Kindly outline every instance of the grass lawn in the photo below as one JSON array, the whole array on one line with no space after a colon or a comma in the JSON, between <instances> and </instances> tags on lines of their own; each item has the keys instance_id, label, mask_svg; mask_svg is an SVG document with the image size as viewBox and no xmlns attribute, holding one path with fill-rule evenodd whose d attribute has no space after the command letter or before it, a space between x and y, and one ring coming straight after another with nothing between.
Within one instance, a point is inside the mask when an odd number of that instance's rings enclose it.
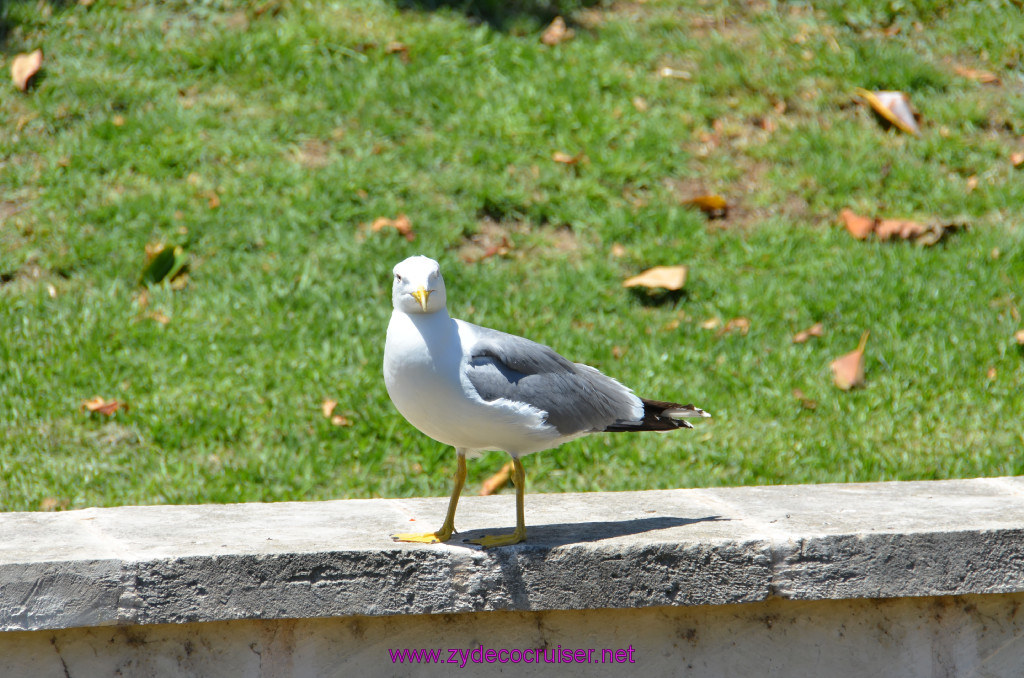
<instances>
[{"instance_id":1,"label":"grass lawn","mask_svg":"<svg viewBox=\"0 0 1024 678\"><path fill-rule=\"evenodd\" d=\"M647 397L692 401L715 416L695 431L664 435L597 435L527 459L528 492L547 492L959 477L1024 473L1024 352L1013 337L1024 325L1024 167L1015 171L1010 155L1024 150L1024 20L1010 0L749 2L479 3L476 15L461 3L365 2L98 1L91 3L7 0L0 16L0 510L30 510L130 504L257 501L448 494L455 453L409 427L388 401L380 370L393 264L414 253L430 254L444 265L452 315L533 338L615 376ZM851 238L837 218L846 207L862 214L970 225L934 247ZM920 137L885 129L855 97L854 88L904 90L922 115ZM138 285L149 244L182 246L189 268L172 284ZM684 292L652 295L622 288L622 280L653 265L688 265ZM847 393L834 387L828 364L853 349L867 329L866 384ZM39 47L46 53L42 71L26 94L6 79L14 55ZM684 202L701 193L721 193L732 206L726 218L711 220ZM539 39L553 15L564 14L575 36L553 47ZM507 460L493 452L470 464L469 492ZM82 403L97 395L129 405L112 416L82 411ZM407 214L416 240L372 223ZM791 336L818 321L824 336L796 345ZM961 69L989 70L1000 82L984 85ZM321 412L325 398L337 402L338 426ZM581 157L574 165L552 160L555 152Z\"/></svg>"}]
</instances>

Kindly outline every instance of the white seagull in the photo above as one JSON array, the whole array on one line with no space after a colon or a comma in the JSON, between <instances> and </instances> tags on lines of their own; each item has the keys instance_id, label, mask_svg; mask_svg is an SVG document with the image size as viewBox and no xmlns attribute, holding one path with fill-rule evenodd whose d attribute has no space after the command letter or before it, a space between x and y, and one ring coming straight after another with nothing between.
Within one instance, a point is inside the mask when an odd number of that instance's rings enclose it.
<instances>
[{"instance_id":1,"label":"white seagull","mask_svg":"<svg viewBox=\"0 0 1024 678\"><path fill-rule=\"evenodd\" d=\"M466 478L466 455L488 450L503 450L512 455L516 493L516 528L511 534L491 535L470 541L488 548L518 543L526 538L524 511L525 476L520 457L557 446L572 439L595 432L662 431L693 427L686 419L710 416L697 406L639 398L626 387L592 367L567 360L547 346L516 336L449 317L445 286L438 263L424 256L413 256L395 265L392 297L394 309L388 328L382 369L387 390L397 409L412 425L431 438L456 448L458 465L445 522L436 533L393 535L396 541L428 543L443 542L452 537L457 503Z\"/></svg>"}]
</instances>

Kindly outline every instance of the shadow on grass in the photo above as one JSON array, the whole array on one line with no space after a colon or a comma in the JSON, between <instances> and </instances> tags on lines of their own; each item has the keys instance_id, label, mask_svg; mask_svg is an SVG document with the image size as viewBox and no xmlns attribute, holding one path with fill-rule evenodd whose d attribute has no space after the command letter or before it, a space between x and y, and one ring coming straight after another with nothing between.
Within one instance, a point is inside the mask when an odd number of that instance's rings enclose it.
<instances>
[{"instance_id":1,"label":"shadow on grass","mask_svg":"<svg viewBox=\"0 0 1024 678\"><path fill-rule=\"evenodd\" d=\"M675 290L650 290L646 288L636 287L631 287L630 291L635 299L645 306L653 307L668 306L673 306L682 300L687 299L689 295L685 289Z\"/></svg>"},{"instance_id":2,"label":"shadow on grass","mask_svg":"<svg viewBox=\"0 0 1024 678\"><path fill-rule=\"evenodd\" d=\"M731 520L720 516L708 516L701 518L689 518L661 516L619 521L601 521L577 523L557 523L542 525L527 525L527 541L517 547L531 547L544 550L564 545L597 541L665 529L676 528L703 522L715 522ZM488 534L500 534L513 531L511 527L505 529L476 529L458 533L448 544L480 549L478 545L468 543L468 540L480 538Z\"/></svg>"},{"instance_id":3,"label":"shadow on grass","mask_svg":"<svg viewBox=\"0 0 1024 678\"><path fill-rule=\"evenodd\" d=\"M19 5L26 5L30 3L39 6L38 0L0 0L0 52L6 52L8 47L7 43L11 33L18 23L11 18L11 11L14 6ZM50 0L49 5L52 10L63 9L77 0Z\"/></svg>"},{"instance_id":4,"label":"shadow on grass","mask_svg":"<svg viewBox=\"0 0 1024 678\"><path fill-rule=\"evenodd\" d=\"M601 0L417 0L393 0L396 7L406 10L431 11L445 9L463 13L469 18L489 25L496 30L505 31L513 30L527 22L548 23L557 16L566 16L577 10L603 3Z\"/></svg>"}]
</instances>

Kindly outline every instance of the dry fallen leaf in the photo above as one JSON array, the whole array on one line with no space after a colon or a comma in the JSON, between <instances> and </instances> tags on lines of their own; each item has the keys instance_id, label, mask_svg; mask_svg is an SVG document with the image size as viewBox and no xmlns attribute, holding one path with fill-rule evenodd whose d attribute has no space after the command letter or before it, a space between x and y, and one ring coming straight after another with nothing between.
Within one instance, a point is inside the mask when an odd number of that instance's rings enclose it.
<instances>
[{"instance_id":1,"label":"dry fallen leaf","mask_svg":"<svg viewBox=\"0 0 1024 678\"><path fill-rule=\"evenodd\" d=\"M900 239L912 241L919 245L928 246L936 244L952 232L967 228L964 223L944 223L935 221L926 223L905 219L885 219L864 217L856 214L851 209L842 209L840 216L847 230L857 239L863 240L873 233L880 240Z\"/></svg>"},{"instance_id":2,"label":"dry fallen leaf","mask_svg":"<svg viewBox=\"0 0 1024 678\"><path fill-rule=\"evenodd\" d=\"M19 54L12 59L11 70L11 75L13 83L18 90L22 91L27 91L28 85L33 76L37 74L41 68L43 57L43 53L39 48L28 54Z\"/></svg>"},{"instance_id":3,"label":"dry fallen leaf","mask_svg":"<svg viewBox=\"0 0 1024 678\"><path fill-rule=\"evenodd\" d=\"M613 243L610 249L610 253L613 257L620 258L626 255L627 251L625 247L619 243L615 242L617 243Z\"/></svg>"},{"instance_id":4,"label":"dry fallen leaf","mask_svg":"<svg viewBox=\"0 0 1024 678\"><path fill-rule=\"evenodd\" d=\"M333 413L338 403L334 399L325 398L321 405L321 410L324 417L330 420L330 423L335 426L347 426L351 425L351 421L345 416L333 414Z\"/></svg>"},{"instance_id":5,"label":"dry fallen leaf","mask_svg":"<svg viewBox=\"0 0 1024 678\"><path fill-rule=\"evenodd\" d=\"M632 103L635 109L639 112L645 112L649 109L649 105L647 101L643 97L637 96L632 99Z\"/></svg>"},{"instance_id":6,"label":"dry fallen leaf","mask_svg":"<svg viewBox=\"0 0 1024 678\"><path fill-rule=\"evenodd\" d=\"M867 238L874 231L874 219L858 215L848 208L844 208L840 213L840 217L843 221L846 228L855 238L862 240Z\"/></svg>"},{"instance_id":7,"label":"dry fallen leaf","mask_svg":"<svg viewBox=\"0 0 1024 678\"><path fill-rule=\"evenodd\" d=\"M819 322L810 327L795 334L792 339L792 343L803 343L807 341L812 337L822 337L824 332L823 324Z\"/></svg>"},{"instance_id":8,"label":"dry fallen leaf","mask_svg":"<svg viewBox=\"0 0 1024 678\"><path fill-rule=\"evenodd\" d=\"M658 266L646 270L639 274L629 278L623 282L623 287L630 287L641 286L651 288L662 288L670 290L679 290L684 286L688 271L688 266Z\"/></svg>"},{"instance_id":9,"label":"dry fallen leaf","mask_svg":"<svg viewBox=\"0 0 1024 678\"><path fill-rule=\"evenodd\" d=\"M875 229L875 234L881 240L887 240L891 238L898 238L906 240L913 239L921 236L927 232L928 227L920 223L911 220L889 219L880 219L876 222Z\"/></svg>"},{"instance_id":10,"label":"dry fallen leaf","mask_svg":"<svg viewBox=\"0 0 1024 678\"><path fill-rule=\"evenodd\" d=\"M994 380L997 376L997 369L993 366L988 368L986 375L988 380Z\"/></svg>"},{"instance_id":11,"label":"dry fallen leaf","mask_svg":"<svg viewBox=\"0 0 1024 678\"><path fill-rule=\"evenodd\" d=\"M960 76L977 81L983 84L999 84L1000 80L998 76L989 71L969 68L964 66L956 65L953 70Z\"/></svg>"},{"instance_id":12,"label":"dry fallen leaf","mask_svg":"<svg viewBox=\"0 0 1024 678\"><path fill-rule=\"evenodd\" d=\"M116 411L121 410L128 411L128 404L115 400L106 401L102 396L97 396L93 398L82 402L80 408L81 411L87 411L91 413L97 413L107 416L112 416Z\"/></svg>"},{"instance_id":13,"label":"dry fallen leaf","mask_svg":"<svg viewBox=\"0 0 1024 678\"><path fill-rule=\"evenodd\" d=\"M1022 329L1017 331L1014 335L1014 337L1018 345L1024 346L1024 329Z\"/></svg>"},{"instance_id":14,"label":"dry fallen leaf","mask_svg":"<svg viewBox=\"0 0 1024 678\"><path fill-rule=\"evenodd\" d=\"M857 349L833 361L830 365L835 385L842 390L847 391L864 383L864 351L870 331L865 331L860 340Z\"/></svg>"},{"instance_id":15,"label":"dry fallen leaf","mask_svg":"<svg viewBox=\"0 0 1024 678\"><path fill-rule=\"evenodd\" d=\"M816 409L817 405L816 401L807 398L802 390L798 388L799 389L794 389L792 393L795 398L800 401L801 407L810 410Z\"/></svg>"},{"instance_id":16,"label":"dry fallen leaf","mask_svg":"<svg viewBox=\"0 0 1024 678\"><path fill-rule=\"evenodd\" d=\"M710 330L718 328L722 324L720 318L716 317L711 317L701 322L700 325L701 329Z\"/></svg>"},{"instance_id":17,"label":"dry fallen leaf","mask_svg":"<svg viewBox=\"0 0 1024 678\"><path fill-rule=\"evenodd\" d=\"M584 160L585 156L583 151L581 151L575 155L570 155L567 153L560 151L556 151L552 156L552 160L558 163L569 165L575 165Z\"/></svg>"},{"instance_id":18,"label":"dry fallen leaf","mask_svg":"<svg viewBox=\"0 0 1024 678\"><path fill-rule=\"evenodd\" d=\"M1018 168L1024 165L1024 152L1015 152L1010 155L1010 159L1013 167Z\"/></svg>"},{"instance_id":19,"label":"dry fallen leaf","mask_svg":"<svg viewBox=\"0 0 1024 678\"><path fill-rule=\"evenodd\" d=\"M728 204L724 197L716 194L707 194L698 196L684 200L683 204L699 208L702 211L710 218L724 218L728 212Z\"/></svg>"},{"instance_id":20,"label":"dry fallen leaf","mask_svg":"<svg viewBox=\"0 0 1024 678\"><path fill-rule=\"evenodd\" d=\"M728 320L725 324L717 333L718 337L734 331L738 331L742 335L747 335L750 328L750 320L744 317L739 317Z\"/></svg>"},{"instance_id":21,"label":"dry fallen leaf","mask_svg":"<svg viewBox=\"0 0 1024 678\"><path fill-rule=\"evenodd\" d=\"M371 229L374 233L386 228L393 228L409 242L414 241L416 237L412 230L412 224L408 217L404 213L393 219L383 217L379 217L372 222Z\"/></svg>"},{"instance_id":22,"label":"dry fallen leaf","mask_svg":"<svg viewBox=\"0 0 1024 678\"><path fill-rule=\"evenodd\" d=\"M162 325L166 325L170 323L170 318L166 314L161 311L154 311L150 313L146 316L150 318Z\"/></svg>"},{"instance_id":23,"label":"dry fallen leaf","mask_svg":"<svg viewBox=\"0 0 1024 678\"><path fill-rule=\"evenodd\" d=\"M893 238L899 238L905 240L910 240L920 245L933 245L940 241L948 234L965 227L961 224L953 223L940 224L935 222L924 224L909 220L885 219L880 219L876 221L875 234L881 240L887 240Z\"/></svg>"},{"instance_id":24,"label":"dry fallen leaf","mask_svg":"<svg viewBox=\"0 0 1024 678\"><path fill-rule=\"evenodd\" d=\"M914 111L906 94L898 91L878 91L872 92L862 88L856 88L855 92L866 100L874 112L886 121L902 131L912 135L918 135L920 131Z\"/></svg>"},{"instance_id":25,"label":"dry fallen leaf","mask_svg":"<svg viewBox=\"0 0 1024 678\"><path fill-rule=\"evenodd\" d=\"M498 491L510 481L514 466L513 462L508 462L496 473L484 481L481 486L480 492L480 496L488 496L493 494Z\"/></svg>"},{"instance_id":26,"label":"dry fallen leaf","mask_svg":"<svg viewBox=\"0 0 1024 678\"><path fill-rule=\"evenodd\" d=\"M574 31L566 26L564 19L560 16L556 16L543 33L541 37L541 42L546 45L551 46L557 45L574 37Z\"/></svg>"}]
</instances>

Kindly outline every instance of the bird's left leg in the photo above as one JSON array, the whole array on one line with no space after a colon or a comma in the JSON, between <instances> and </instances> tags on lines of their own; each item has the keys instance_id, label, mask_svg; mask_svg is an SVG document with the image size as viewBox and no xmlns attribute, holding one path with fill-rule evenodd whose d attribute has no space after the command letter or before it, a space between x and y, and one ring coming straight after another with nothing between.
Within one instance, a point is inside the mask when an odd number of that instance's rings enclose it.
<instances>
[{"instance_id":1,"label":"bird's left leg","mask_svg":"<svg viewBox=\"0 0 1024 678\"><path fill-rule=\"evenodd\" d=\"M525 473L522 465L518 457L513 457L513 480L516 490L516 527L513 533L498 535L486 535L478 539L468 540L472 543L480 545L486 548L516 544L525 540L526 534L524 509L525 497Z\"/></svg>"},{"instance_id":2,"label":"bird's left leg","mask_svg":"<svg viewBox=\"0 0 1024 678\"><path fill-rule=\"evenodd\" d=\"M467 476L466 457L466 449L457 448L457 468L454 480L454 486L445 520L442 526L437 532L429 533L405 533L393 535L393 539L397 541L423 543L447 542L455 531L454 526L454 520L457 504Z\"/></svg>"}]
</instances>

